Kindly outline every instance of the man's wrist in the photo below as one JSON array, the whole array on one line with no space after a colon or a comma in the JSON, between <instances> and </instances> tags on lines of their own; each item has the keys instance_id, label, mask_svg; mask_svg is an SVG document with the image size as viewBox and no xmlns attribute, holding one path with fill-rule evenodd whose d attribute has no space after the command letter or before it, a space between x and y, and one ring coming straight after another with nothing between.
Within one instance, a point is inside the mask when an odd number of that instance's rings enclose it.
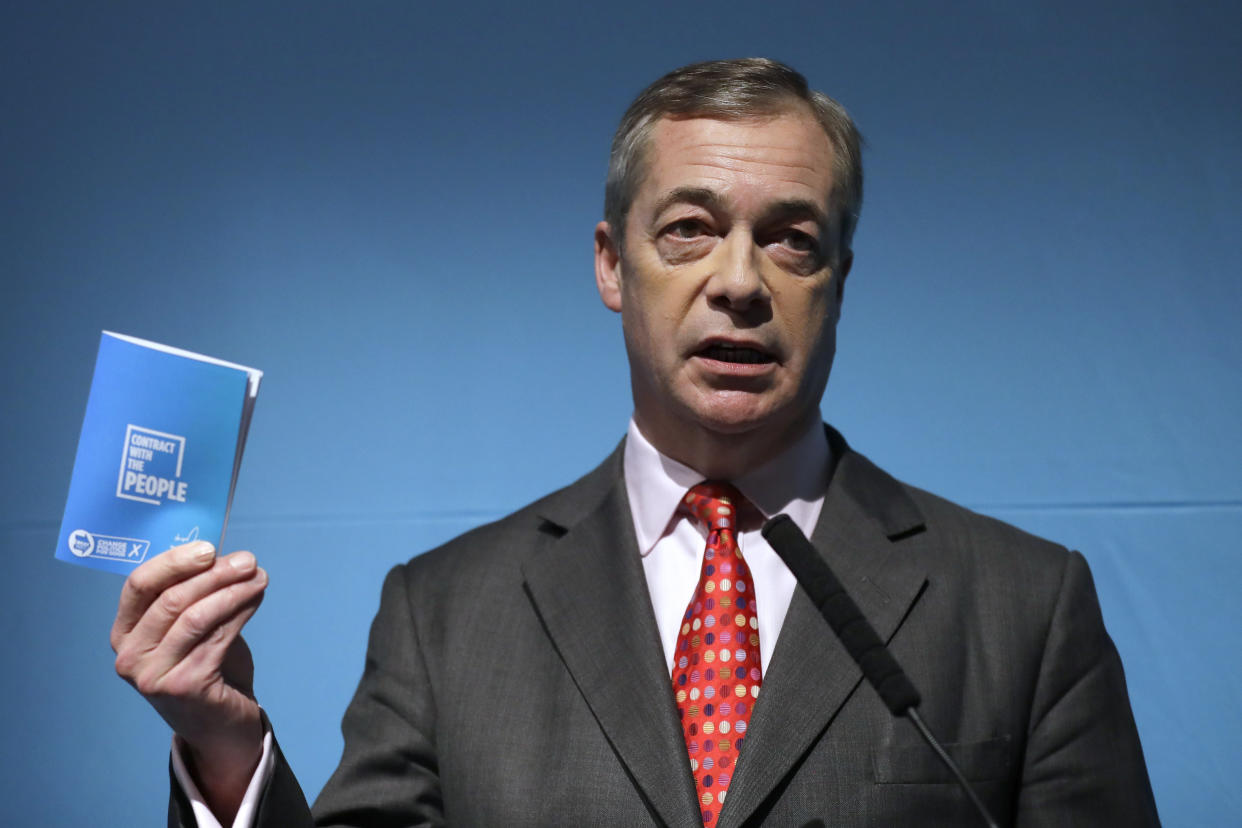
<instances>
[{"instance_id":1,"label":"man's wrist","mask_svg":"<svg viewBox=\"0 0 1242 828\"><path fill-rule=\"evenodd\" d=\"M206 804L224 826L231 824L264 753L264 725L261 718L254 720L251 735L238 735L226 740L215 740L197 744L182 740L186 769L198 788ZM249 725L242 730L251 730Z\"/></svg>"},{"instance_id":2,"label":"man's wrist","mask_svg":"<svg viewBox=\"0 0 1242 828\"><path fill-rule=\"evenodd\" d=\"M209 799L206 786L200 788L198 776L205 783L213 782L199 768L191 769L193 762L189 743L179 735L173 734L171 757L174 778L187 797L197 828L251 828L257 813L258 804L274 770L275 760L275 743L270 723L260 710L262 737L259 747L259 757L248 779L242 782L243 796L238 807L220 808Z\"/></svg>"}]
</instances>

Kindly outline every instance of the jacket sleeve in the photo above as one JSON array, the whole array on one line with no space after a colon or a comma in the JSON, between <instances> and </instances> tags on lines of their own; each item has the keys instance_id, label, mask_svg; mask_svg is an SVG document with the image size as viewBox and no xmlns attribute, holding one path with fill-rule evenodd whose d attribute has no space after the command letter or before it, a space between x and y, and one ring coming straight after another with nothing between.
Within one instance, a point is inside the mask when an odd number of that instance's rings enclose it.
<instances>
[{"instance_id":1,"label":"jacket sleeve","mask_svg":"<svg viewBox=\"0 0 1242 828\"><path fill-rule=\"evenodd\" d=\"M1049 628L1029 720L1027 743L1014 823L1025 828L1040 826L1160 825L1128 697L1121 660L1104 627L1091 575L1083 557L1076 551L1069 556Z\"/></svg>"},{"instance_id":2,"label":"jacket sleeve","mask_svg":"<svg viewBox=\"0 0 1242 828\"><path fill-rule=\"evenodd\" d=\"M314 819L292 770L276 744L275 770L261 798L254 828L368 828L384 826L439 826L444 824L433 739L434 705L410 610L403 567L395 567L385 580L380 608L372 624L363 676L341 724L345 743L341 762L314 805ZM169 809L169 828L196 828L189 801L173 777Z\"/></svg>"},{"instance_id":3,"label":"jacket sleeve","mask_svg":"<svg viewBox=\"0 0 1242 828\"><path fill-rule=\"evenodd\" d=\"M384 583L380 607L371 627L364 671L355 694L342 720L344 747L341 762L316 801L314 809L317 826L436 826L444 824L435 742L435 705L408 591L405 566L399 566L390 571Z\"/></svg>"}]
</instances>

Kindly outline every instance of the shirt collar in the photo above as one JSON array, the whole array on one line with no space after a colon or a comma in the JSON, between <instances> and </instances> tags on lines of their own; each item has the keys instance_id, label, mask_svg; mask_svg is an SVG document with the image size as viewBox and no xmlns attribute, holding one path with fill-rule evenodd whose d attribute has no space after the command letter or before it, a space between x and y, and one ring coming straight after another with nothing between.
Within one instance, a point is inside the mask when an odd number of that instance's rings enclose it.
<instances>
[{"instance_id":1,"label":"shirt collar","mask_svg":"<svg viewBox=\"0 0 1242 828\"><path fill-rule=\"evenodd\" d=\"M824 427L814 422L795 442L766 464L730 482L767 517L782 513L788 514L809 538L827 486L830 463L830 451ZM659 452L645 437L631 418L628 429L623 461L625 482L640 552L645 557L669 530L681 499L688 489L704 480L701 473Z\"/></svg>"}]
</instances>

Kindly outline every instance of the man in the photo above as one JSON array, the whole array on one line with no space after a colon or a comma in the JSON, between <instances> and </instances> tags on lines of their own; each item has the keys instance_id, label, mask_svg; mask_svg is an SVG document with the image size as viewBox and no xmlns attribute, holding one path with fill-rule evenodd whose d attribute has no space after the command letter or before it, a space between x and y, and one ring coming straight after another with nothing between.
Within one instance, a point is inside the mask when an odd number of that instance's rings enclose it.
<instances>
[{"instance_id":1,"label":"man","mask_svg":"<svg viewBox=\"0 0 1242 828\"><path fill-rule=\"evenodd\" d=\"M614 140L603 221L595 229L597 287L606 306L622 315L635 412L625 441L601 466L568 488L392 570L385 583L362 680L343 722L345 755L314 809L322 825L969 825L979 818L906 721L893 720L757 529L763 518L786 512L813 540L923 692L921 711L1001 823L1017 825L1156 825L1155 810L1116 652L1104 629L1083 558L893 480L819 422L861 196L858 134L844 111L787 67L764 59L685 66L653 84L631 105ZM309 825L312 818L250 691L252 667L238 632L258 606L267 578L247 552L212 560L210 547L172 550L135 571L125 586L112 636L119 672L147 696L178 733L170 823Z\"/></svg>"}]
</instances>

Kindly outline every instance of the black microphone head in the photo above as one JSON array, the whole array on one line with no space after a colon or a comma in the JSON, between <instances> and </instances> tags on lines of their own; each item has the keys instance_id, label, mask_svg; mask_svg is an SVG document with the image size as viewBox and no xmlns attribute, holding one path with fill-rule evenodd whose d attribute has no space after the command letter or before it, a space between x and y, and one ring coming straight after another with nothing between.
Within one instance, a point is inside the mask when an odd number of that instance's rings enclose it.
<instances>
[{"instance_id":1,"label":"black microphone head","mask_svg":"<svg viewBox=\"0 0 1242 828\"><path fill-rule=\"evenodd\" d=\"M761 535L771 543L771 533L775 530L779 535L782 531L782 528L787 524L793 524L795 529L797 528L790 517L784 513L780 513L768 519L761 528Z\"/></svg>"},{"instance_id":2,"label":"black microphone head","mask_svg":"<svg viewBox=\"0 0 1242 828\"><path fill-rule=\"evenodd\" d=\"M921 703L919 694L841 582L818 551L788 515L780 514L768 520L760 531L773 549L784 562L889 709L896 715L901 715L908 709Z\"/></svg>"}]
</instances>

